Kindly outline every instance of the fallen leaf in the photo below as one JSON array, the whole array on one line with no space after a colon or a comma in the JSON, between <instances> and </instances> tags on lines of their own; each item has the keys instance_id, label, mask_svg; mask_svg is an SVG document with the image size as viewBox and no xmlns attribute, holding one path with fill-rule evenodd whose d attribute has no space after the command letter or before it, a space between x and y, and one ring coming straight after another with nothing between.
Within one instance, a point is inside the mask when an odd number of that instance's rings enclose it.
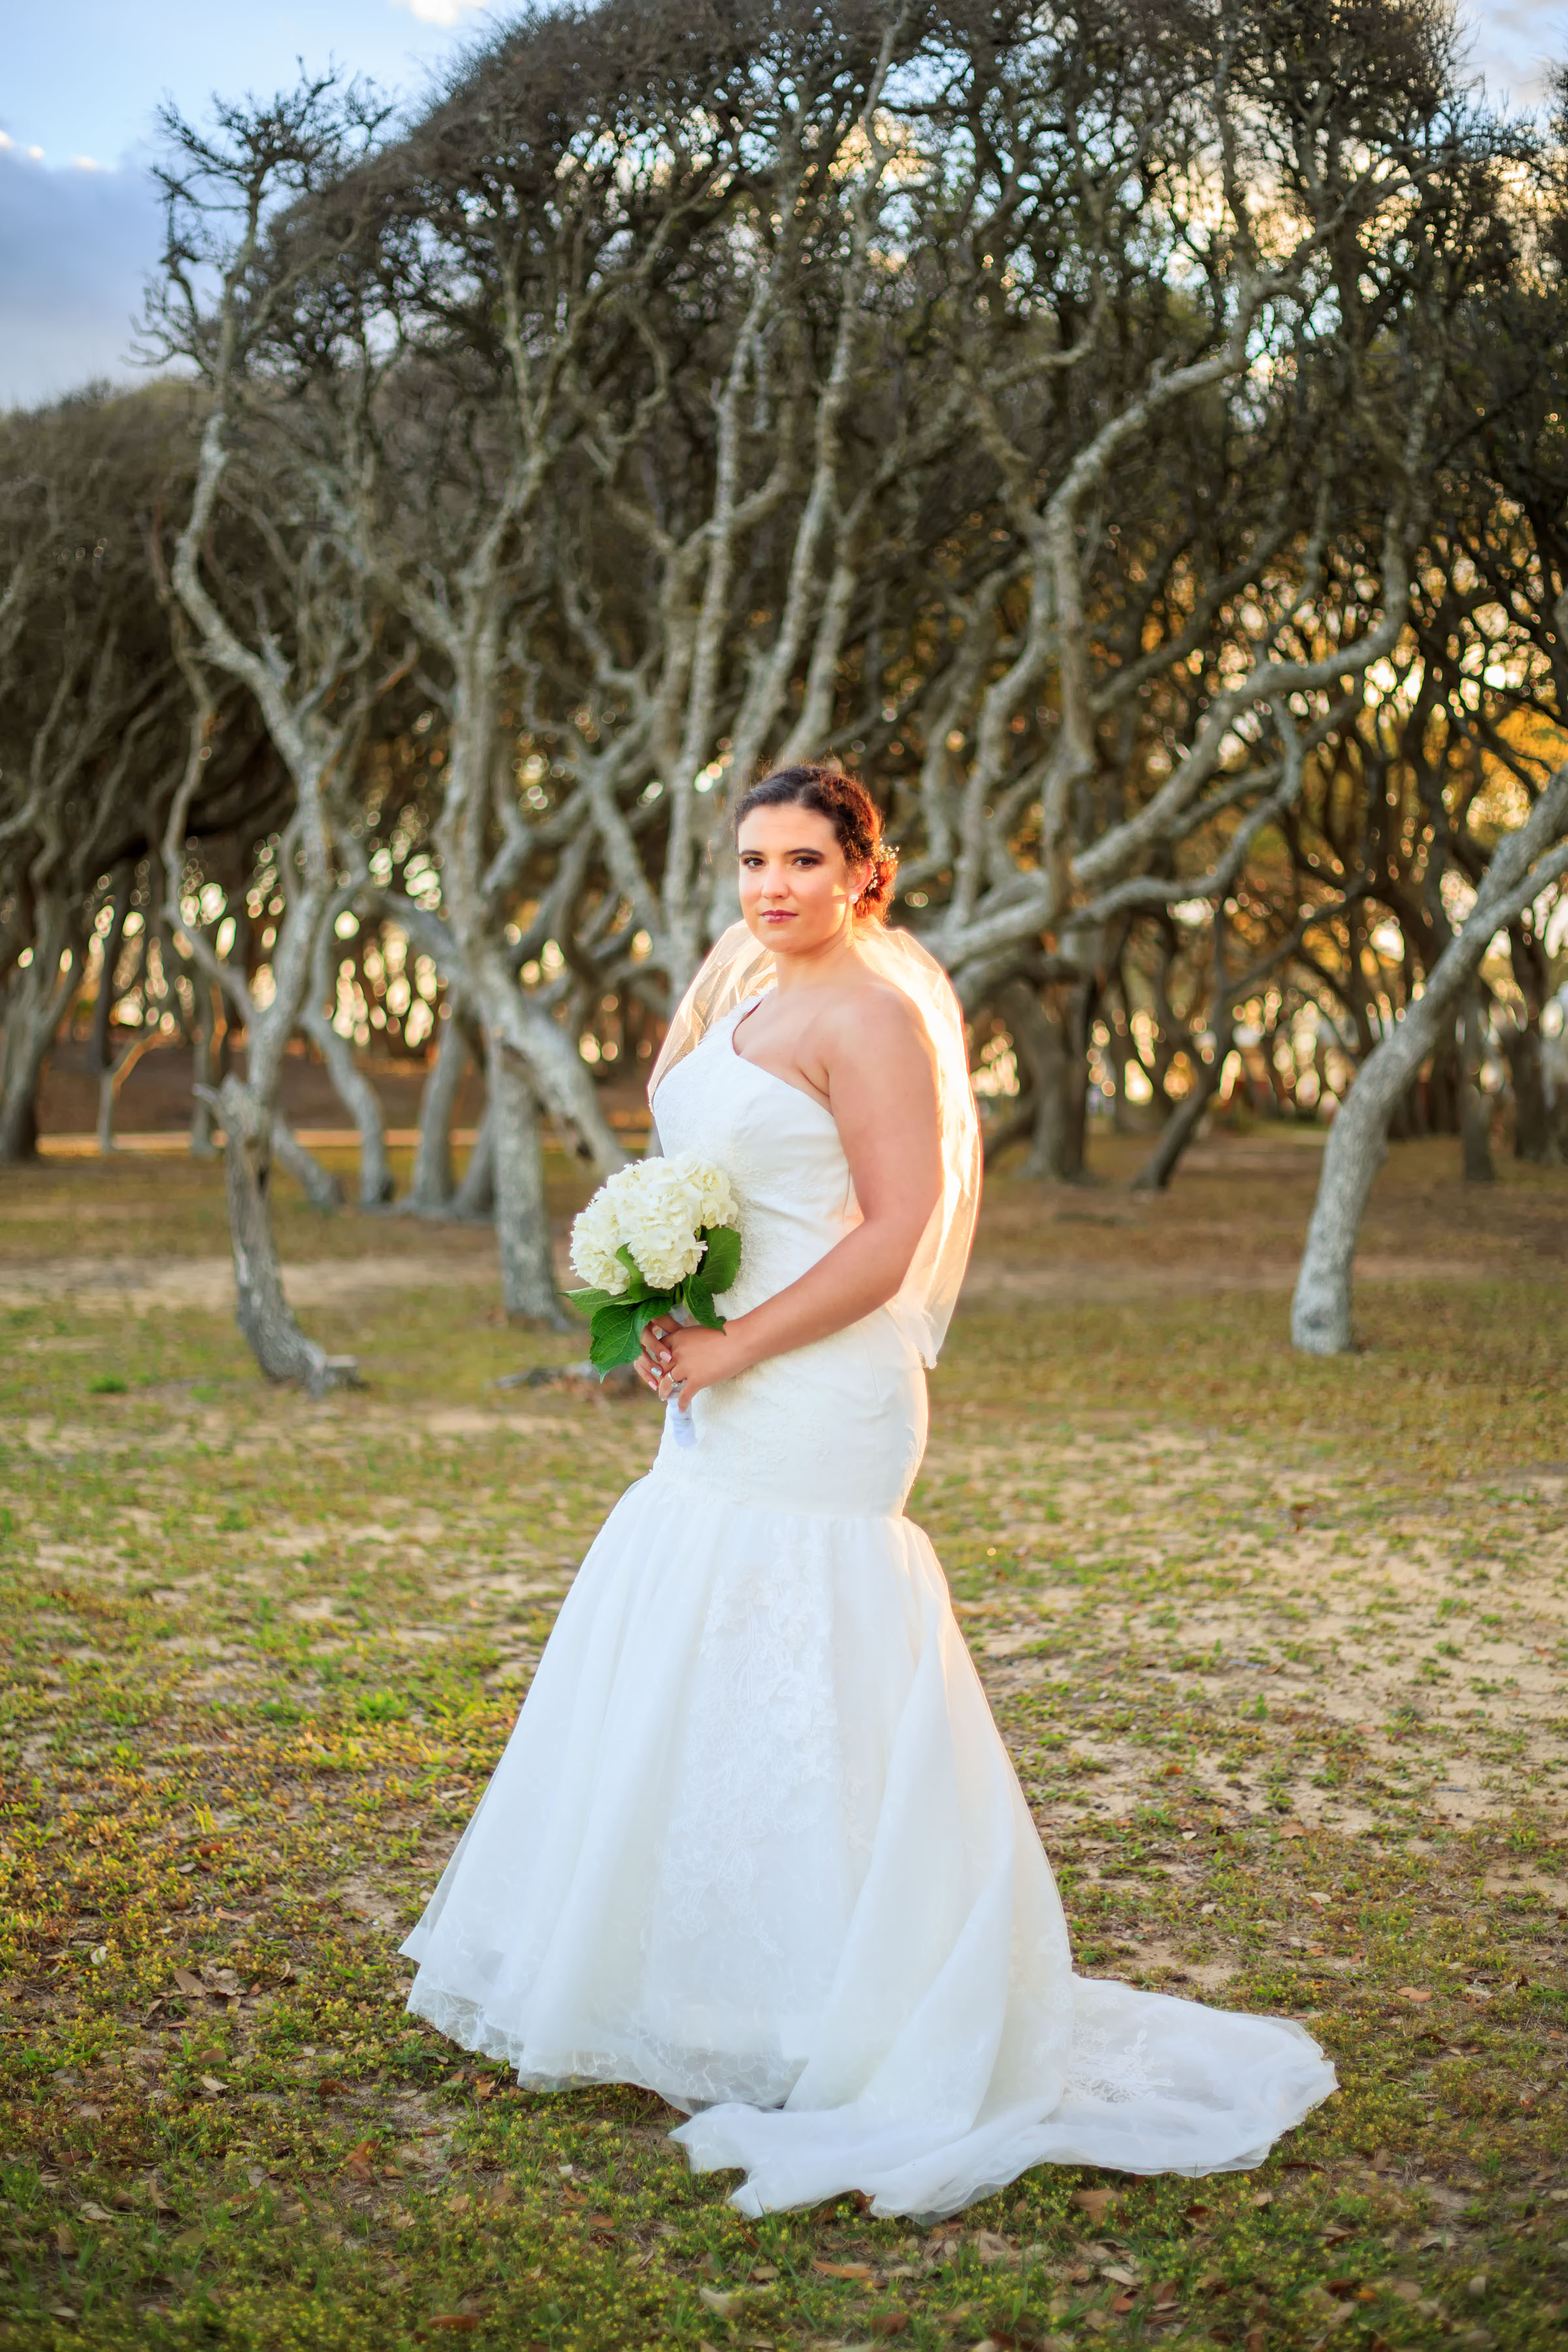
<instances>
[{"instance_id":1,"label":"fallen leaf","mask_svg":"<svg viewBox=\"0 0 1568 2352\"><path fill-rule=\"evenodd\" d=\"M110 2222L115 2217L100 2205L95 2202L89 2201L83 2203L79 2210L84 2219L95 2222Z\"/></svg>"},{"instance_id":2,"label":"fallen leaf","mask_svg":"<svg viewBox=\"0 0 1568 2352\"><path fill-rule=\"evenodd\" d=\"M1113 2312L1121 2315L1131 2311L1134 2306L1136 2299L1134 2294L1124 2292L1113 2299L1110 2307Z\"/></svg>"},{"instance_id":3,"label":"fallen leaf","mask_svg":"<svg viewBox=\"0 0 1568 2352\"><path fill-rule=\"evenodd\" d=\"M1193 2202L1184 2209L1184 2218L1193 2221L1206 2219L1211 2210L1206 2204Z\"/></svg>"},{"instance_id":4,"label":"fallen leaf","mask_svg":"<svg viewBox=\"0 0 1568 2352\"><path fill-rule=\"evenodd\" d=\"M78 2250L76 2241L68 2224L62 2222L56 2226L53 2235L56 2250L63 2256L69 2257L75 2255Z\"/></svg>"},{"instance_id":5,"label":"fallen leaf","mask_svg":"<svg viewBox=\"0 0 1568 2352\"><path fill-rule=\"evenodd\" d=\"M363 2182L373 2179L374 2165L374 2153L369 2141L358 2144L344 2158L343 2170L355 2179Z\"/></svg>"},{"instance_id":6,"label":"fallen leaf","mask_svg":"<svg viewBox=\"0 0 1568 2352\"><path fill-rule=\"evenodd\" d=\"M1429 2001L1433 1997L1431 1990L1405 1986L1396 1989L1396 1996L1419 2004Z\"/></svg>"},{"instance_id":7,"label":"fallen leaf","mask_svg":"<svg viewBox=\"0 0 1568 2352\"><path fill-rule=\"evenodd\" d=\"M705 2285L699 2285L698 2292L700 2301L717 2316L722 2319L728 2319L734 2305L740 2299L736 2294L719 2291Z\"/></svg>"},{"instance_id":8,"label":"fallen leaf","mask_svg":"<svg viewBox=\"0 0 1568 2352\"><path fill-rule=\"evenodd\" d=\"M910 2324L910 2315L907 2311L897 2309L872 2315L868 2323L872 2336L888 2337L903 2332Z\"/></svg>"},{"instance_id":9,"label":"fallen leaf","mask_svg":"<svg viewBox=\"0 0 1568 2352\"><path fill-rule=\"evenodd\" d=\"M203 1997L205 1988L200 1978L187 1969L176 1968L174 1972L174 1981L179 1991L190 1997Z\"/></svg>"},{"instance_id":10,"label":"fallen leaf","mask_svg":"<svg viewBox=\"0 0 1568 2352\"><path fill-rule=\"evenodd\" d=\"M973 2242L982 2262L990 2264L1012 2257L1016 2250L1008 2240L994 2232L981 2231L976 2233Z\"/></svg>"},{"instance_id":11,"label":"fallen leaf","mask_svg":"<svg viewBox=\"0 0 1568 2352\"><path fill-rule=\"evenodd\" d=\"M847 2280L868 2280L874 2276L873 2266L862 2263L836 2263L816 2258L813 2263L814 2270L824 2275Z\"/></svg>"},{"instance_id":12,"label":"fallen leaf","mask_svg":"<svg viewBox=\"0 0 1568 2352\"><path fill-rule=\"evenodd\" d=\"M1250 2201L1254 2208L1261 2210L1270 2206L1274 2200L1272 2192L1262 2191L1253 2195Z\"/></svg>"},{"instance_id":13,"label":"fallen leaf","mask_svg":"<svg viewBox=\"0 0 1568 2352\"><path fill-rule=\"evenodd\" d=\"M1103 2222L1114 2200L1114 2192L1105 2189L1078 2190L1072 2193L1069 2200L1072 2205L1084 2211L1097 2227Z\"/></svg>"},{"instance_id":14,"label":"fallen leaf","mask_svg":"<svg viewBox=\"0 0 1568 2352\"><path fill-rule=\"evenodd\" d=\"M1278 1828L1276 1834L1282 1839L1300 1839L1306 1836L1307 1831L1303 1825L1295 1822L1288 1822ZM1250 2336L1248 2341L1250 2345Z\"/></svg>"},{"instance_id":15,"label":"fallen leaf","mask_svg":"<svg viewBox=\"0 0 1568 2352\"><path fill-rule=\"evenodd\" d=\"M1164 2282L1156 2288L1153 2297L1153 2305L1156 2309L1165 2309L1174 2305L1178 2300L1179 2289L1176 2282Z\"/></svg>"},{"instance_id":16,"label":"fallen leaf","mask_svg":"<svg viewBox=\"0 0 1568 2352\"><path fill-rule=\"evenodd\" d=\"M203 2074L200 2078L202 2087L212 2096L226 2095L229 2087L224 2081L208 2074Z\"/></svg>"},{"instance_id":17,"label":"fallen leaf","mask_svg":"<svg viewBox=\"0 0 1568 2352\"><path fill-rule=\"evenodd\" d=\"M51 2315L69 2324L74 2324L79 2320L79 2315L75 2308L62 2305L48 2306Z\"/></svg>"}]
</instances>

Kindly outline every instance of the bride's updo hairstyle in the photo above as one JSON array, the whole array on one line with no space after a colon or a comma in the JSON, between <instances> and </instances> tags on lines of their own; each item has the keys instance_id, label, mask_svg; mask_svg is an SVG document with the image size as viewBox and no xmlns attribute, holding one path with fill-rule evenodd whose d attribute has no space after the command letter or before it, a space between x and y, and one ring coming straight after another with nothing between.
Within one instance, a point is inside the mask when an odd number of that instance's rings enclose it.
<instances>
[{"instance_id":1,"label":"bride's updo hairstyle","mask_svg":"<svg viewBox=\"0 0 1568 2352\"><path fill-rule=\"evenodd\" d=\"M898 853L883 840L880 814L865 787L836 765L825 762L795 765L771 773L753 785L742 797L733 817L736 834L748 815L759 808L798 804L828 819L847 864L869 863L871 870L853 907L856 919L885 920L890 902Z\"/></svg>"}]
</instances>

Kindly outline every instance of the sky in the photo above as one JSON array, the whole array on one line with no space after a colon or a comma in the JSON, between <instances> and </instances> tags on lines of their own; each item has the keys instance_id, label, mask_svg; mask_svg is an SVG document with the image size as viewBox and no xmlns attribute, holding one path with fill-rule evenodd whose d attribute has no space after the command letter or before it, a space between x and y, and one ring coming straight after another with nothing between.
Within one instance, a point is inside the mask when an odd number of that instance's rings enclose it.
<instances>
[{"instance_id":1,"label":"sky","mask_svg":"<svg viewBox=\"0 0 1568 2352\"><path fill-rule=\"evenodd\" d=\"M331 62L374 79L385 92L413 99L467 41L510 14L503 0L9 0L0 56L0 408L36 404L95 378L133 378L132 331L142 287L159 253L160 218L146 172L155 150L155 110L165 98L199 121L211 93L268 95L294 82L298 58L312 70ZM1540 95L1544 58L1568 53L1568 0L1464 0L1474 62L1493 92L1529 104Z\"/></svg>"}]
</instances>

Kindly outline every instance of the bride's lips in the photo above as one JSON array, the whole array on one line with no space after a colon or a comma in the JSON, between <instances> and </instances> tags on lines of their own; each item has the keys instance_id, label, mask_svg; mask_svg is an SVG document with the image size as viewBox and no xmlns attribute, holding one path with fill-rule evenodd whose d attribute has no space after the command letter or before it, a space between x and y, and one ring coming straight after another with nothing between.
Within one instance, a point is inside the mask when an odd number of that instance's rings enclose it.
<instances>
[{"instance_id":1,"label":"bride's lips","mask_svg":"<svg viewBox=\"0 0 1568 2352\"><path fill-rule=\"evenodd\" d=\"M765 923L781 923L795 919L795 916L792 910L783 909L763 909L762 918Z\"/></svg>"}]
</instances>

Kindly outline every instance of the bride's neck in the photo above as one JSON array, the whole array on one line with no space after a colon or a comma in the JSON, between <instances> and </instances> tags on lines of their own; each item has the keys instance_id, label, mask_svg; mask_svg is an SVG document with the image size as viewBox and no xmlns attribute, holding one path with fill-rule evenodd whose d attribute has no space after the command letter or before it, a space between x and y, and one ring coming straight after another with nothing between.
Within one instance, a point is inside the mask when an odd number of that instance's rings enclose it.
<instances>
[{"instance_id":1,"label":"bride's neck","mask_svg":"<svg viewBox=\"0 0 1568 2352\"><path fill-rule=\"evenodd\" d=\"M848 924L831 938L808 950L782 953L775 950L774 961L776 986L780 994L793 989L808 989L837 985L858 977L865 968Z\"/></svg>"}]
</instances>

